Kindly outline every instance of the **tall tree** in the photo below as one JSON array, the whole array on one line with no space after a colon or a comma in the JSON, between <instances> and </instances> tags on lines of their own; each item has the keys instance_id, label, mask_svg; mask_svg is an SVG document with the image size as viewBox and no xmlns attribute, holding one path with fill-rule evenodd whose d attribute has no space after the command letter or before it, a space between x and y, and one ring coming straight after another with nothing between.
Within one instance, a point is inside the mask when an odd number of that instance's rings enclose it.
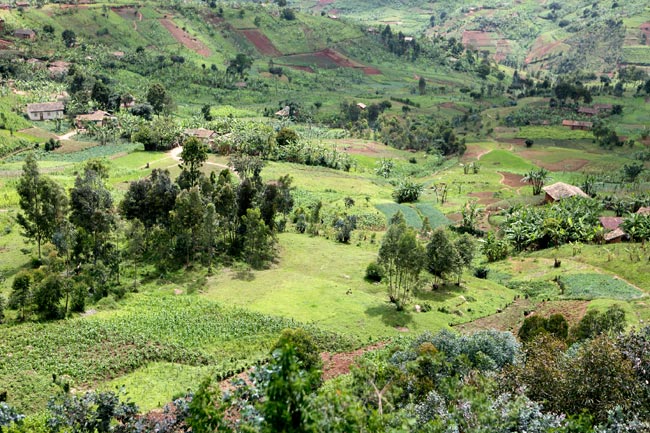
<instances>
[{"instance_id":1,"label":"tall tree","mask_svg":"<svg viewBox=\"0 0 650 433\"><path fill-rule=\"evenodd\" d=\"M190 189L181 191L177 198L175 207L172 213L172 227L176 240L176 246L177 252L184 253L186 265L190 265L197 250L205 208L199 189L196 186Z\"/></svg>"},{"instance_id":2,"label":"tall tree","mask_svg":"<svg viewBox=\"0 0 650 433\"><path fill-rule=\"evenodd\" d=\"M410 292L415 288L424 264L424 248L419 244L415 231L406 225L403 214L399 211L392 219L379 251L378 262L384 269L387 277L388 293L390 301L396 304L398 310L402 310L408 298Z\"/></svg>"},{"instance_id":3,"label":"tall tree","mask_svg":"<svg viewBox=\"0 0 650 433\"><path fill-rule=\"evenodd\" d=\"M444 280L447 275L457 269L461 260L458 252L454 245L449 238L446 232L442 229L436 229L433 233L429 242L426 248L426 258L428 271L438 279Z\"/></svg>"},{"instance_id":4,"label":"tall tree","mask_svg":"<svg viewBox=\"0 0 650 433\"><path fill-rule=\"evenodd\" d=\"M90 160L86 165L83 175L77 175L74 187L70 190L72 212L70 216L70 220L78 230L79 236L77 242L77 254L90 255L95 265L98 259L102 258L103 250L116 223L112 197L104 182L107 175L107 167L100 162ZM84 246L90 244L89 249Z\"/></svg>"},{"instance_id":5,"label":"tall tree","mask_svg":"<svg viewBox=\"0 0 650 433\"><path fill-rule=\"evenodd\" d=\"M242 218L242 223L244 230L243 248L242 252L245 260L254 268L262 268L266 263L272 259L275 240L273 233L269 227L267 227L262 218L259 209L254 208L250 208Z\"/></svg>"},{"instance_id":6,"label":"tall tree","mask_svg":"<svg viewBox=\"0 0 650 433\"><path fill-rule=\"evenodd\" d=\"M200 170L203 164L207 160L208 146L196 137L189 137L183 144L183 149L180 155L182 162L180 166L188 181L190 187L196 186L201 174Z\"/></svg>"},{"instance_id":7,"label":"tall tree","mask_svg":"<svg viewBox=\"0 0 650 433\"><path fill-rule=\"evenodd\" d=\"M146 99L148 103L152 106L155 114L160 114L166 112L170 110L173 104L171 96L164 86L159 83L154 83L148 90L146 95Z\"/></svg>"},{"instance_id":8,"label":"tall tree","mask_svg":"<svg viewBox=\"0 0 650 433\"><path fill-rule=\"evenodd\" d=\"M17 216L17 220L23 229L23 235L37 243L39 261L41 258L41 249L42 243L51 239L56 229L64 219L68 209L68 201L63 188L49 178L40 176L37 163L34 155L30 153L27 157L23 166L23 173L18 182L17 189L22 213Z\"/></svg>"},{"instance_id":9,"label":"tall tree","mask_svg":"<svg viewBox=\"0 0 650 433\"><path fill-rule=\"evenodd\" d=\"M20 310L20 320L24 321L26 317L26 310L31 305L32 299L32 276L27 272L22 271L16 275L12 284L12 291L9 300L9 305L13 308Z\"/></svg>"}]
</instances>

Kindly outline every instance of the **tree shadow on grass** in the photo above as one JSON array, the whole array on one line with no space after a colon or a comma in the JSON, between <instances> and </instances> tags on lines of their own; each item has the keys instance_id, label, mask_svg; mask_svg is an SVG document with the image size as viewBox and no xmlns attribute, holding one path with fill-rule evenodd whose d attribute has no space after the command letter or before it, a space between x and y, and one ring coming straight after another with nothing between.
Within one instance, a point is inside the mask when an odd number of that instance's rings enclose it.
<instances>
[{"instance_id":1,"label":"tree shadow on grass","mask_svg":"<svg viewBox=\"0 0 650 433\"><path fill-rule=\"evenodd\" d=\"M465 287L452 284L448 284L441 286L437 289L433 290L429 288L418 290L414 295L415 300L420 301L443 302L456 297L466 294L467 291Z\"/></svg>"},{"instance_id":2,"label":"tree shadow on grass","mask_svg":"<svg viewBox=\"0 0 650 433\"><path fill-rule=\"evenodd\" d=\"M233 268L233 274L232 278L238 280L246 281L249 282L255 280L255 275L249 267L240 267L236 268Z\"/></svg>"},{"instance_id":3,"label":"tree shadow on grass","mask_svg":"<svg viewBox=\"0 0 650 433\"><path fill-rule=\"evenodd\" d=\"M400 327L407 327L413 320L411 313L407 310L401 311L397 311L395 304L385 303L377 306L367 308L365 312L368 316L375 317L379 316L384 324L395 328ZM408 310L409 306L406 307Z\"/></svg>"}]
</instances>

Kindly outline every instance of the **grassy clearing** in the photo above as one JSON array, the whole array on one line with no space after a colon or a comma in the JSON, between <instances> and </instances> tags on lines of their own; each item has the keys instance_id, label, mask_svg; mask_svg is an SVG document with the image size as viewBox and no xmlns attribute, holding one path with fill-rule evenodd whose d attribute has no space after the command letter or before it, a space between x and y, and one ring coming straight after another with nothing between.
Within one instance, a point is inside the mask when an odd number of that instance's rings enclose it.
<instances>
[{"instance_id":1,"label":"grassy clearing","mask_svg":"<svg viewBox=\"0 0 650 433\"><path fill-rule=\"evenodd\" d=\"M153 362L132 372L99 385L99 390L113 390L122 388L126 390L128 398L136 402L142 411L148 411L162 407L178 395L187 393L190 389L199 384L204 377L209 376L213 377L220 372L217 368L210 366L193 366L176 363L162 362Z\"/></svg>"},{"instance_id":2,"label":"grassy clearing","mask_svg":"<svg viewBox=\"0 0 650 433\"><path fill-rule=\"evenodd\" d=\"M209 280L206 296L229 305L243 306L262 313L292 317L300 321L310 322L324 329L373 340L399 335L398 327L403 327L414 333L446 327L451 323L460 323L491 314L511 301L515 292L493 282L467 277L464 287L448 286L437 291L431 291L429 284L414 296L412 303L428 302L437 307L444 307L445 312L435 310L427 313L397 312L392 304L388 303L385 286L367 283L363 278L366 265L376 259L376 248L369 245L358 246L337 244L331 240L303 235L286 233L279 236L281 251L278 266L268 270L251 273L230 269Z\"/></svg>"}]
</instances>

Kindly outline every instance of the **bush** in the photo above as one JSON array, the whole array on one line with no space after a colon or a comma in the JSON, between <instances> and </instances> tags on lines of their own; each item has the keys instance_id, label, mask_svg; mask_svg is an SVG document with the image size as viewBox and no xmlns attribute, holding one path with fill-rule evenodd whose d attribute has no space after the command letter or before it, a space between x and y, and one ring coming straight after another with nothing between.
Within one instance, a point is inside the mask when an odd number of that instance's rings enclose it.
<instances>
[{"instance_id":1,"label":"bush","mask_svg":"<svg viewBox=\"0 0 650 433\"><path fill-rule=\"evenodd\" d=\"M413 202L417 201L424 188L423 184L416 183L409 179L403 179L397 186L393 193L393 197L396 202L399 203Z\"/></svg>"},{"instance_id":2,"label":"bush","mask_svg":"<svg viewBox=\"0 0 650 433\"><path fill-rule=\"evenodd\" d=\"M371 282L381 282L385 275L383 268L379 264L375 262L371 262L366 268L365 279Z\"/></svg>"},{"instance_id":3,"label":"bush","mask_svg":"<svg viewBox=\"0 0 650 433\"><path fill-rule=\"evenodd\" d=\"M487 279L490 269L486 267L482 266L480 266L474 269L474 276L481 279Z\"/></svg>"}]
</instances>

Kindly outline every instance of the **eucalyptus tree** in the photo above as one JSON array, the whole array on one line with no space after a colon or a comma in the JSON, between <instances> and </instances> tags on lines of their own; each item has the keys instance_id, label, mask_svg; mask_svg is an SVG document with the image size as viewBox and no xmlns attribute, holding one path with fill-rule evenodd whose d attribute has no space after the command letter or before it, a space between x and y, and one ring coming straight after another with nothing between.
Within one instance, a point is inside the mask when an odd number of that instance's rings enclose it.
<instances>
[{"instance_id":1,"label":"eucalyptus tree","mask_svg":"<svg viewBox=\"0 0 650 433\"><path fill-rule=\"evenodd\" d=\"M19 198L19 203L22 213L18 214L17 221L23 230L23 235L37 244L39 261L42 255L41 248L43 243L52 239L57 228L65 218L68 210L68 201L63 188L51 179L40 175L34 153L29 153L23 166L23 173L18 182L17 191Z\"/></svg>"}]
</instances>

